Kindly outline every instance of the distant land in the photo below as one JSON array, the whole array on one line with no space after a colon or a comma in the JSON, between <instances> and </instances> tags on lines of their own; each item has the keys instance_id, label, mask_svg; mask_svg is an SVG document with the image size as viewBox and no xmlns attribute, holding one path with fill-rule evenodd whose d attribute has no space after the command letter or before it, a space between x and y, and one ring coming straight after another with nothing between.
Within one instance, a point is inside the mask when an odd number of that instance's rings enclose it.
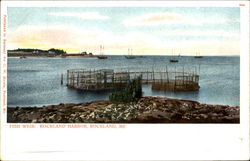
<instances>
[{"instance_id":1,"label":"distant land","mask_svg":"<svg viewBox=\"0 0 250 161\"><path fill-rule=\"evenodd\" d=\"M17 48L19 49L10 50L6 51L8 52L8 57L18 57L22 58L31 57L75 57L73 56L80 57L97 57L90 53L85 52L77 53L72 53L70 54L65 51L60 49L56 49L52 48L48 50L34 49L27 49Z\"/></svg>"}]
</instances>

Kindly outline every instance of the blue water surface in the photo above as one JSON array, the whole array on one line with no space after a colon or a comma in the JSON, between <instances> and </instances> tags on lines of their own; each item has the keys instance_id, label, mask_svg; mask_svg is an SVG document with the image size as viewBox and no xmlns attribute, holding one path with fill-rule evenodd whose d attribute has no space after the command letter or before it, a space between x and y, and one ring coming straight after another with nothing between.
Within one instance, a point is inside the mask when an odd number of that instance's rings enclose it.
<instances>
[{"instance_id":1,"label":"blue water surface","mask_svg":"<svg viewBox=\"0 0 250 161\"><path fill-rule=\"evenodd\" d=\"M8 58L8 107L23 106L41 106L50 104L69 103L77 103L108 99L109 91L95 92L90 92L77 90L68 88L64 85L61 85L61 74L66 75L66 70L71 69L113 69L116 71L152 71L153 68L156 71L165 71L167 66L168 71L182 71L184 69L189 72L196 72L200 74L200 90L193 92L174 92L152 91L150 85L143 85L144 96L162 96L185 99L194 100L205 103L214 104L235 105L239 105L240 81L240 56L213 56L197 59L187 56L179 57L179 63L170 63L171 56L148 56L138 57L135 59L127 59L123 56L109 56L108 59L86 58L29 58L25 59L13 58Z\"/></svg>"}]
</instances>

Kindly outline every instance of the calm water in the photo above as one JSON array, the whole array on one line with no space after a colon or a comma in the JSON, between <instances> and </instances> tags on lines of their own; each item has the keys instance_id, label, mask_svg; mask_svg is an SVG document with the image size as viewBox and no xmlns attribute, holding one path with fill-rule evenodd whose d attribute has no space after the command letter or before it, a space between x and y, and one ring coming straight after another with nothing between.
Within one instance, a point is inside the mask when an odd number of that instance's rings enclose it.
<instances>
[{"instance_id":1,"label":"calm water","mask_svg":"<svg viewBox=\"0 0 250 161\"><path fill-rule=\"evenodd\" d=\"M152 91L150 85L143 85L143 91L145 96L153 95L154 96L163 96L186 99L195 100L206 103L215 104L239 105L240 79L240 57L204 57L201 59L196 59L192 57L182 57L179 59L179 63L169 63L170 56L146 56L141 58L131 59L127 59L122 56L109 56L109 58L104 60L93 58L29 58L25 59L13 58L8 59L8 107L19 106L40 106L49 104L70 103L77 103L98 100L108 99L108 92L89 92L70 89L65 86L60 84L61 74L65 74L67 69L113 69L116 71L124 70L135 71L141 71L145 70L152 71L153 67L155 71L160 70L166 70L166 66L168 66L168 71L173 70L182 71L184 66L186 71L194 71L195 67L196 67L197 72L200 71L200 90L195 92L174 92Z\"/></svg>"}]
</instances>

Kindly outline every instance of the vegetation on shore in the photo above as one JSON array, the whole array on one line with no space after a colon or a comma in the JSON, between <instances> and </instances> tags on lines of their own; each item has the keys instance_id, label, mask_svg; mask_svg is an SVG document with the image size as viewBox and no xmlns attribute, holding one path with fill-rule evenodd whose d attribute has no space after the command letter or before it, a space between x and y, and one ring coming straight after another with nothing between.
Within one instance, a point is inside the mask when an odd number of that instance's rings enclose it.
<instances>
[{"instance_id":1,"label":"vegetation on shore","mask_svg":"<svg viewBox=\"0 0 250 161\"><path fill-rule=\"evenodd\" d=\"M120 92L112 93L109 95L109 99L112 103L113 102L130 103L138 101L142 96L142 86L141 77L139 77L132 80L128 84L124 90Z\"/></svg>"},{"instance_id":2,"label":"vegetation on shore","mask_svg":"<svg viewBox=\"0 0 250 161\"><path fill-rule=\"evenodd\" d=\"M48 50L35 49L29 48L17 48L19 49L9 50L8 51L8 56L13 57L23 57L25 58L30 56L33 57L55 57L59 56L64 57L72 56L81 57L96 57L91 53L87 53L86 51L79 53L68 54L67 52L61 49L58 49L52 48Z\"/></svg>"},{"instance_id":3,"label":"vegetation on shore","mask_svg":"<svg viewBox=\"0 0 250 161\"><path fill-rule=\"evenodd\" d=\"M19 48L17 49L11 50L9 51L20 52L25 52L40 53L47 53L52 52L56 54L57 55L64 54L67 52L61 49L58 49L52 48L48 50L35 49L29 48Z\"/></svg>"}]
</instances>

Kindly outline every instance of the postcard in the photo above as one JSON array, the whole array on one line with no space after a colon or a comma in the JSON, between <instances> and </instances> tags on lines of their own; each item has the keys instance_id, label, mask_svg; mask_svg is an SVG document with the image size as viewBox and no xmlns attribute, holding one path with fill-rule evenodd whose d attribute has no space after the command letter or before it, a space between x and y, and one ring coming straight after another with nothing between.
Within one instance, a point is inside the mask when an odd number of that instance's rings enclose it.
<instances>
[{"instance_id":1,"label":"postcard","mask_svg":"<svg viewBox=\"0 0 250 161\"><path fill-rule=\"evenodd\" d=\"M211 3L207 1L155 1L21 1L1 1L1 160L188 160L216 160L231 159L240 160L249 159L249 12L249 1L218 1Z\"/></svg>"}]
</instances>

